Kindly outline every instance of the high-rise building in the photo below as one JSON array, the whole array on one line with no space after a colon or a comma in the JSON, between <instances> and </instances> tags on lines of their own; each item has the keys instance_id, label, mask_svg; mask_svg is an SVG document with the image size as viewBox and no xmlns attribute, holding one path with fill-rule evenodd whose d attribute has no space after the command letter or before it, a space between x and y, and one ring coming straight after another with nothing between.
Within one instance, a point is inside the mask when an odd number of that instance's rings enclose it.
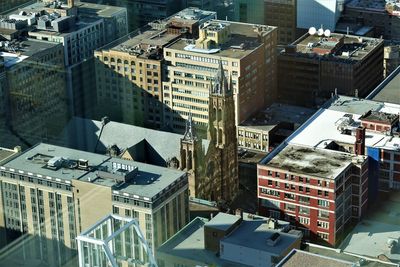
<instances>
[{"instance_id":1,"label":"high-rise building","mask_svg":"<svg viewBox=\"0 0 400 267\"><path fill-rule=\"evenodd\" d=\"M383 40L379 39L332 33L321 28L317 30L314 28L290 45L287 46L278 56L278 99L283 102L297 105L312 106L317 106L323 104L331 95L336 90L339 94L348 95L358 94L361 98L367 96L383 79L383 54L384 45Z\"/></svg>"},{"instance_id":2,"label":"high-rise building","mask_svg":"<svg viewBox=\"0 0 400 267\"><path fill-rule=\"evenodd\" d=\"M188 222L189 218L187 174L183 172L147 164L45 144L41 143L13 158L0 166L1 200L1 226L11 232L25 233L38 236L44 239L43 243L36 246L42 250L43 258L57 257L58 253L52 254L52 242L57 241L65 248L76 249L76 236L110 213L122 216L135 218L151 249L155 249L172 236ZM139 253L139 247L132 247L135 253ZM61 254L60 262L69 256Z\"/></svg>"},{"instance_id":3,"label":"high-rise building","mask_svg":"<svg viewBox=\"0 0 400 267\"><path fill-rule=\"evenodd\" d=\"M216 11L215 10L215 2L217 1L209 0L184 0L182 1L186 2L186 7L193 7L198 8L204 10Z\"/></svg>"},{"instance_id":4,"label":"high-rise building","mask_svg":"<svg viewBox=\"0 0 400 267\"><path fill-rule=\"evenodd\" d=\"M276 92L276 44L277 32L276 27L264 26L226 21L212 20L205 23L199 28L200 34L198 39L181 39L171 44L164 49L164 56L167 66L168 79L163 82L164 124L179 132L183 132L185 128L185 122L190 112L199 129L203 129L204 134L209 121L209 90L212 85L214 74L221 63L232 84L235 103L235 120L236 124L248 118L267 104L274 100Z\"/></svg>"},{"instance_id":5,"label":"high-rise building","mask_svg":"<svg viewBox=\"0 0 400 267\"><path fill-rule=\"evenodd\" d=\"M297 28L303 29L307 29L311 27L320 27L322 24L322 27L329 29L333 32L335 30L336 24L339 19L342 12L344 8L344 4L347 0L301 0L297 2Z\"/></svg>"},{"instance_id":6,"label":"high-rise building","mask_svg":"<svg viewBox=\"0 0 400 267\"><path fill-rule=\"evenodd\" d=\"M20 138L21 142L28 146L32 145L41 140L50 140L60 134L68 119L67 99L66 95L64 57L62 45L46 41L28 39L23 41L3 42L4 46L0 50L0 56L4 59L3 79L5 82L0 86L4 88L2 101L5 101L6 123L13 133Z\"/></svg>"},{"instance_id":7,"label":"high-rise building","mask_svg":"<svg viewBox=\"0 0 400 267\"><path fill-rule=\"evenodd\" d=\"M242 22L247 23L259 24L264 25L265 22L264 17L264 0L234 0L234 20Z\"/></svg>"},{"instance_id":8,"label":"high-rise building","mask_svg":"<svg viewBox=\"0 0 400 267\"><path fill-rule=\"evenodd\" d=\"M296 32L297 18L296 20L297 12L297 0L264 0L265 9L264 22L265 25L278 26L278 44L288 44L294 42L296 38Z\"/></svg>"},{"instance_id":9,"label":"high-rise building","mask_svg":"<svg viewBox=\"0 0 400 267\"><path fill-rule=\"evenodd\" d=\"M143 125L159 129L163 124L163 104L162 81L167 80L169 75L165 73L163 51L164 47L175 41L182 35L186 37L198 35L198 28L200 23L216 17L215 12L211 12L188 8L164 20L151 23L130 35L116 44L112 44L95 52L96 61L97 95L98 105L101 109L102 115L106 114L113 120L136 125Z\"/></svg>"},{"instance_id":10,"label":"high-rise building","mask_svg":"<svg viewBox=\"0 0 400 267\"><path fill-rule=\"evenodd\" d=\"M127 34L128 30L127 19L127 12L125 8L78 2L68 1L66 5L59 2L44 1L31 4L12 12L8 16L9 19L13 19L22 22L27 21L27 29L29 37L33 39L44 40L62 44L64 49L64 61L66 68L67 89L69 101L69 113L74 115L85 116L92 116L95 103L93 96L95 92L95 75L93 65L93 51L98 48Z\"/></svg>"}]
</instances>

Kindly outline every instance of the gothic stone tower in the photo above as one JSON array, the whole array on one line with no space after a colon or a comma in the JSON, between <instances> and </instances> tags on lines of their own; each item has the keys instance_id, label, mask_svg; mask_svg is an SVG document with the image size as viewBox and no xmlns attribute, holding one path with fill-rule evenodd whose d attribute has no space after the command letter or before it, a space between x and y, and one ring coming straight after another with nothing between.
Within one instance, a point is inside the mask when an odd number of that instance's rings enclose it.
<instances>
[{"instance_id":1,"label":"gothic stone tower","mask_svg":"<svg viewBox=\"0 0 400 267\"><path fill-rule=\"evenodd\" d=\"M190 112L188 119L186 123L186 128L185 133L182 139L180 144L181 164L180 169L185 170L188 174L189 184L189 188L190 196L197 197L197 190L198 184L197 177L197 164L196 162L198 158L198 139L196 135L195 130L193 123L192 115Z\"/></svg>"},{"instance_id":2,"label":"gothic stone tower","mask_svg":"<svg viewBox=\"0 0 400 267\"><path fill-rule=\"evenodd\" d=\"M222 66L222 62L220 60L219 68L213 83L211 85L209 99L209 115L208 138L211 142L211 146L213 146L215 151L209 160L215 163L208 168L214 167L214 170L207 170L207 173L213 176L212 180L214 184L212 190L210 197L214 200L222 200L231 201L238 191L238 171L237 148L237 144L235 120L235 111L231 78L229 84Z\"/></svg>"}]
</instances>

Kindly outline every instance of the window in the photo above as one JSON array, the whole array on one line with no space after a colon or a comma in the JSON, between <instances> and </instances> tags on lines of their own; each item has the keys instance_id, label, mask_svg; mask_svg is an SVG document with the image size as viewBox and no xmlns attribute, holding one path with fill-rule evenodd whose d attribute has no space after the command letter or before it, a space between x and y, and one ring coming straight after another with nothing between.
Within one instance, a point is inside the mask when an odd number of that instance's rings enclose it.
<instances>
[{"instance_id":1,"label":"window","mask_svg":"<svg viewBox=\"0 0 400 267\"><path fill-rule=\"evenodd\" d=\"M261 193L272 196L278 197L280 196L280 192L278 191L273 190L269 189L261 188Z\"/></svg>"},{"instance_id":2,"label":"window","mask_svg":"<svg viewBox=\"0 0 400 267\"><path fill-rule=\"evenodd\" d=\"M321 218L325 219L329 219L329 212L327 211L319 210L318 213L318 217Z\"/></svg>"},{"instance_id":3,"label":"window","mask_svg":"<svg viewBox=\"0 0 400 267\"><path fill-rule=\"evenodd\" d=\"M310 209L306 207L300 206L299 208L299 212L300 214L304 214L309 215L310 213Z\"/></svg>"},{"instance_id":4,"label":"window","mask_svg":"<svg viewBox=\"0 0 400 267\"><path fill-rule=\"evenodd\" d=\"M325 240L329 240L329 235L330 234L326 233L319 232L317 233L319 237Z\"/></svg>"},{"instance_id":5,"label":"window","mask_svg":"<svg viewBox=\"0 0 400 267\"><path fill-rule=\"evenodd\" d=\"M295 200L295 195L290 193L285 193L284 195L285 199Z\"/></svg>"},{"instance_id":6,"label":"window","mask_svg":"<svg viewBox=\"0 0 400 267\"><path fill-rule=\"evenodd\" d=\"M318 206L325 207L329 207L329 202L325 200L318 200Z\"/></svg>"},{"instance_id":7,"label":"window","mask_svg":"<svg viewBox=\"0 0 400 267\"><path fill-rule=\"evenodd\" d=\"M115 206L113 206L113 213L115 214L119 214L119 208Z\"/></svg>"},{"instance_id":8,"label":"window","mask_svg":"<svg viewBox=\"0 0 400 267\"><path fill-rule=\"evenodd\" d=\"M310 223L310 219L308 218L303 217L299 217L299 223L305 225L309 225Z\"/></svg>"},{"instance_id":9,"label":"window","mask_svg":"<svg viewBox=\"0 0 400 267\"><path fill-rule=\"evenodd\" d=\"M285 211L294 212L296 212L296 206L292 204L289 204L285 203L284 207Z\"/></svg>"},{"instance_id":10,"label":"window","mask_svg":"<svg viewBox=\"0 0 400 267\"><path fill-rule=\"evenodd\" d=\"M310 198L308 197L303 196L299 196L298 198L299 202L309 204L310 202Z\"/></svg>"},{"instance_id":11,"label":"window","mask_svg":"<svg viewBox=\"0 0 400 267\"><path fill-rule=\"evenodd\" d=\"M329 222L321 221L318 220L317 222L317 226L320 228L329 229Z\"/></svg>"}]
</instances>

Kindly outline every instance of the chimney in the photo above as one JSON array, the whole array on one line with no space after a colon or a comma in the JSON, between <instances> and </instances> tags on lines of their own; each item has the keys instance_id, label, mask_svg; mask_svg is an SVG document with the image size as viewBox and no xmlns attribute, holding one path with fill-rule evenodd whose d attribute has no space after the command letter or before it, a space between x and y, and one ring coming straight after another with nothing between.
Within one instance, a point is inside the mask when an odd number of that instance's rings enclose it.
<instances>
[{"instance_id":1,"label":"chimney","mask_svg":"<svg viewBox=\"0 0 400 267\"><path fill-rule=\"evenodd\" d=\"M73 8L74 6L74 0L68 0L67 4L68 2L67 6L68 5L69 8Z\"/></svg>"},{"instance_id":2,"label":"chimney","mask_svg":"<svg viewBox=\"0 0 400 267\"><path fill-rule=\"evenodd\" d=\"M365 127L361 126L357 128L356 129L356 138L354 150L356 155L365 155L365 131L366 133Z\"/></svg>"},{"instance_id":3,"label":"chimney","mask_svg":"<svg viewBox=\"0 0 400 267\"><path fill-rule=\"evenodd\" d=\"M237 210L236 208L235 215L241 218L242 220L243 218L243 210L239 208Z\"/></svg>"},{"instance_id":4,"label":"chimney","mask_svg":"<svg viewBox=\"0 0 400 267\"><path fill-rule=\"evenodd\" d=\"M358 98L359 97L358 94L358 89L355 89L355 97Z\"/></svg>"}]
</instances>

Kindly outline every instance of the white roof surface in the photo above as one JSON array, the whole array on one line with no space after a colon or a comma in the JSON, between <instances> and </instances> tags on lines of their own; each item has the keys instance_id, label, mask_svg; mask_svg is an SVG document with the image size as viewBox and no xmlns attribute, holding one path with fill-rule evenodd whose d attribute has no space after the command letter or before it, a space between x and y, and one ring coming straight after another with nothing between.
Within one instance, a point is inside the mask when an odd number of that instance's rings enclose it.
<instances>
[{"instance_id":1,"label":"white roof surface","mask_svg":"<svg viewBox=\"0 0 400 267\"><path fill-rule=\"evenodd\" d=\"M5 67L10 67L20 62L21 62L29 57L29 56L24 55L20 55L13 53L4 52L0 52L0 57L1 55L4 59L4 63Z\"/></svg>"}]
</instances>

